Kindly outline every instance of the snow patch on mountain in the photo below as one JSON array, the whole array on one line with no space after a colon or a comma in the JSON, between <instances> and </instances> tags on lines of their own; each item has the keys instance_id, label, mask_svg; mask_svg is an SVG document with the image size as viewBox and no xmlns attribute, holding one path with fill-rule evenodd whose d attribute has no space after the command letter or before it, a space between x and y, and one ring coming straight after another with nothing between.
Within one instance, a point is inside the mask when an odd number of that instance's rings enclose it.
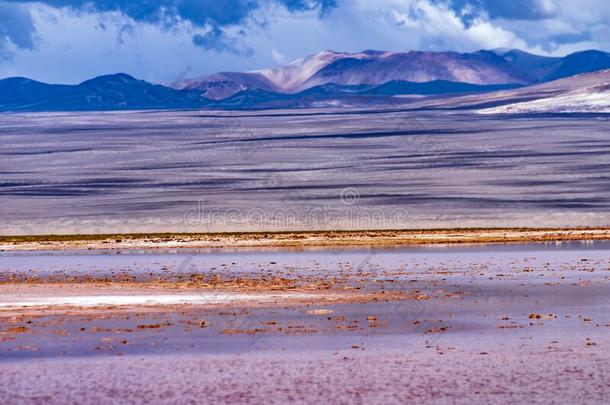
<instances>
[{"instance_id":1,"label":"snow patch on mountain","mask_svg":"<svg viewBox=\"0 0 610 405\"><path fill-rule=\"evenodd\" d=\"M513 113L610 113L610 92L604 92L587 91L583 92L572 92L564 95L552 97L521 103L517 103L499 107L481 110L480 112L490 114Z\"/></svg>"},{"instance_id":2,"label":"snow patch on mountain","mask_svg":"<svg viewBox=\"0 0 610 405\"><path fill-rule=\"evenodd\" d=\"M483 114L529 113L610 113L610 69L597 73L580 75L528 89L529 93L537 87L549 87L555 85L557 89L564 86L564 90L549 96L543 96L541 91L541 98L522 102L512 103L480 110ZM590 82L597 79L596 83Z\"/></svg>"}]
</instances>

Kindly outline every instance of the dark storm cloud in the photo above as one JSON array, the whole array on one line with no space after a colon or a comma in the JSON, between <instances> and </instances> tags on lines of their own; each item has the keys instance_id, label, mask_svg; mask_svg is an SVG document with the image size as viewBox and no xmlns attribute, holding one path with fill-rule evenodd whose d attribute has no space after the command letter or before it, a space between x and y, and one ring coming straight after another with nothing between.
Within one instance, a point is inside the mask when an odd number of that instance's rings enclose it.
<instances>
[{"instance_id":1,"label":"dark storm cloud","mask_svg":"<svg viewBox=\"0 0 610 405\"><path fill-rule=\"evenodd\" d=\"M243 24L252 14L266 5L280 5L292 12L318 10L323 16L336 6L336 0L170 0L125 1L121 0L37 0L9 0L5 3L0 2L0 22L4 22L2 15L2 4L6 4L6 12L15 14L6 18L8 23L0 27L0 43L7 38L21 48L31 47L34 30L29 14L22 10L18 16L15 10L19 10L21 5L27 3L41 3L56 8L66 8L86 13L119 12L137 22L148 23L170 28L180 21L190 22L195 27L208 29L206 33L194 34L193 43L206 50L227 51L239 54L247 54L248 50L243 48L239 39L227 36L223 28Z\"/></svg>"},{"instance_id":2,"label":"dark storm cloud","mask_svg":"<svg viewBox=\"0 0 610 405\"><path fill-rule=\"evenodd\" d=\"M316 8L320 10L321 15L324 15L328 12L337 7L337 0L319 0L315 1L305 0L282 0L278 1L285 6L288 10L293 11L307 11Z\"/></svg>"},{"instance_id":3,"label":"dark storm cloud","mask_svg":"<svg viewBox=\"0 0 610 405\"><path fill-rule=\"evenodd\" d=\"M468 20L483 15L487 15L491 19L528 20L535 20L554 17L556 13L556 8L553 0L437 0L438 3L448 3L451 8Z\"/></svg>"},{"instance_id":4,"label":"dark storm cloud","mask_svg":"<svg viewBox=\"0 0 610 405\"><path fill-rule=\"evenodd\" d=\"M228 52L236 55L245 56L250 56L253 52L253 50L242 43L239 38L225 36L221 29L214 25L206 34L195 34L192 39L194 45L205 50L214 50L218 52Z\"/></svg>"},{"instance_id":5,"label":"dark storm cloud","mask_svg":"<svg viewBox=\"0 0 610 405\"><path fill-rule=\"evenodd\" d=\"M159 0L137 1L107 0L86 1L82 0L43 0L39 1L23 0L9 0L13 3L42 3L52 7L59 8L63 7L85 12L105 12L118 11L138 22L157 23L166 23L178 18L192 23L198 27L212 22L219 25L237 24L244 20L250 13L260 5L258 0L227 0L223 1L213 0Z\"/></svg>"},{"instance_id":6,"label":"dark storm cloud","mask_svg":"<svg viewBox=\"0 0 610 405\"><path fill-rule=\"evenodd\" d=\"M336 6L335 0L202 0L158 0L136 1L110 0L98 0L94 1L86 0L9 0L10 3L41 3L58 8L64 7L87 12L103 12L118 11L136 21L152 23L172 22L173 19L181 19L192 23L197 26L202 26L206 24L214 24L220 26L238 24L242 22L256 10L267 4L279 4L291 11L302 11L319 9L322 14Z\"/></svg>"},{"instance_id":7,"label":"dark storm cloud","mask_svg":"<svg viewBox=\"0 0 610 405\"><path fill-rule=\"evenodd\" d=\"M5 58L9 56L7 52L7 46L11 43L16 47L26 49L32 49L34 46L35 28L33 24L32 19L28 11L20 5L0 1L0 58Z\"/></svg>"}]
</instances>

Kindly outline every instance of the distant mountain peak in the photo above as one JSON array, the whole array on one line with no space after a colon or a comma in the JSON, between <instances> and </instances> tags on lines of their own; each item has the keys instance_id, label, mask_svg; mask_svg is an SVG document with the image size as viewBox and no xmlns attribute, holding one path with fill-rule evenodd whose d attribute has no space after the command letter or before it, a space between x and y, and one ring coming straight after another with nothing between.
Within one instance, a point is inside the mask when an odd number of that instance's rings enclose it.
<instances>
[{"instance_id":1,"label":"distant mountain peak","mask_svg":"<svg viewBox=\"0 0 610 405\"><path fill-rule=\"evenodd\" d=\"M592 49L587 49L589 50L584 50L575 52L568 56L573 56L592 55L610 55L610 53L604 51Z\"/></svg>"},{"instance_id":2,"label":"distant mountain peak","mask_svg":"<svg viewBox=\"0 0 610 405\"><path fill-rule=\"evenodd\" d=\"M1 82L8 83L22 84L31 83L37 83L42 84L42 82L39 82L35 80L24 77L18 76L12 76L14 77L9 77L1 80L3 81Z\"/></svg>"},{"instance_id":3,"label":"distant mountain peak","mask_svg":"<svg viewBox=\"0 0 610 405\"><path fill-rule=\"evenodd\" d=\"M387 52L385 51L376 50L370 49L368 49L361 52L362 54L371 55L381 55Z\"/></svg>"},{"instance_id":4,"label":"distant mountain peak","mask_svg":"<svg viewBox=\"0 0 610 405\"><path fill-rule=\"evenodd\" d=\"M503 47L499 47L491 50L493 52L500 55L504 55L504 54L509 52L515 49Z\"/></svg>"},{"instance_id":5,"label":"distant mountain peak","mask_svg":"<svg viewBox=\"0 0 610 405\"><path fill-rule=\"evenodd\" d=\"M349 85L379 85L391 81L428 82L437 80L482 85L513 84L529 84L542 82L576 74L610 67L610 59L606 61L606 53L598 51L586 51L561 58L535 55L515 49L498 48L493 50L481 50L471 53L420 51L395 52L369 49L354 53L341 52L327 49L281 66L242 73L224 73L187 80L174 84L175 88L199 89L207 98L222 99L246 90L263 90L290 94L326 84ZM578 59L592 59L588 63Z\"/></svg>"},{"instance_id":6,"label":"distant mountain peak","mask_svg":"<svg viewBox=\"0 0 610 405\"><path fill-rule=\"evenodd\" d=\"M343 52L340 52L329 49L325 49L311 56L318 55L322 56L324 55L339 54L343 54Z\"/></svg>"},{"instance_id":7,"label":"distant mountain peak","mask_svg":"<svg viewBox=\"0 0 610 405\"><path fill-rule=\"evenodd\" d=\"M82 85L98 83L106 83L110 82L117 83L130 83L140 81L129 74L123 73L116 73L114 74L110 74L98 76L91 79L85 81L80 84Z\"/></svg>"}]
</instances>

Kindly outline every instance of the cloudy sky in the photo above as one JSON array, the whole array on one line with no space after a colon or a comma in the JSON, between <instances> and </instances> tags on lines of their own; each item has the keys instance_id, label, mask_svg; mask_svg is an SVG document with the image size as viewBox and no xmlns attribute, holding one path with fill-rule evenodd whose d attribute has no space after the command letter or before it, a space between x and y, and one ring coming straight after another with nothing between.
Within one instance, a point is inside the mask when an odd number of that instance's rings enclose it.
<instances>
[{"instance_id":1,"label":"cloudy sky","mask_svg":"<svg viewBox=\"0 0 610 405\"><path fill-rule=\"evenodd\" d=\"M275 66L324 49L353 52L369 49L394 50L442 50L469 51L502 47L523 49L542 54L561 55L575 51L593 48L610 51L610 8L607 0L152 0L134 1L112 0L0 0L0 77L23 76L55 83L76 83L100 74L123 72L154 82L168 83L181 78L228 70L240 71Z\"/></svg>"}]
</instances>

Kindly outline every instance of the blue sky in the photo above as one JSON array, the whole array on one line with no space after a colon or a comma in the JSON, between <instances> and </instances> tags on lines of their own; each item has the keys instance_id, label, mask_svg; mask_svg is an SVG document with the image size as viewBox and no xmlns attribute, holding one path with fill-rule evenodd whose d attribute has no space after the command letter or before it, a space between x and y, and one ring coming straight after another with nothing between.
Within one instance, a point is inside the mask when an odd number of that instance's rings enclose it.
<instances>
[{"instance_id":1,"label":"blue sky","mask_svg":"<svg viewBox=\"0 0 610 405\"><path fill-rule=\"evenodd\" d=\"M168 83L184 77L197 76L218 71L241 71L275 66L326 49L355 52L366 49L397 50L439 50L470 51L501 47L518 48L541 54L561 55L583 49L610 50L610 8L607 0L149 0L143 1L97 0L46 0L40 1L0 0L0 77L24 76L48 82L75 83L104 73L125 72L153 82Z\"/></svg>"}]
</instances>

